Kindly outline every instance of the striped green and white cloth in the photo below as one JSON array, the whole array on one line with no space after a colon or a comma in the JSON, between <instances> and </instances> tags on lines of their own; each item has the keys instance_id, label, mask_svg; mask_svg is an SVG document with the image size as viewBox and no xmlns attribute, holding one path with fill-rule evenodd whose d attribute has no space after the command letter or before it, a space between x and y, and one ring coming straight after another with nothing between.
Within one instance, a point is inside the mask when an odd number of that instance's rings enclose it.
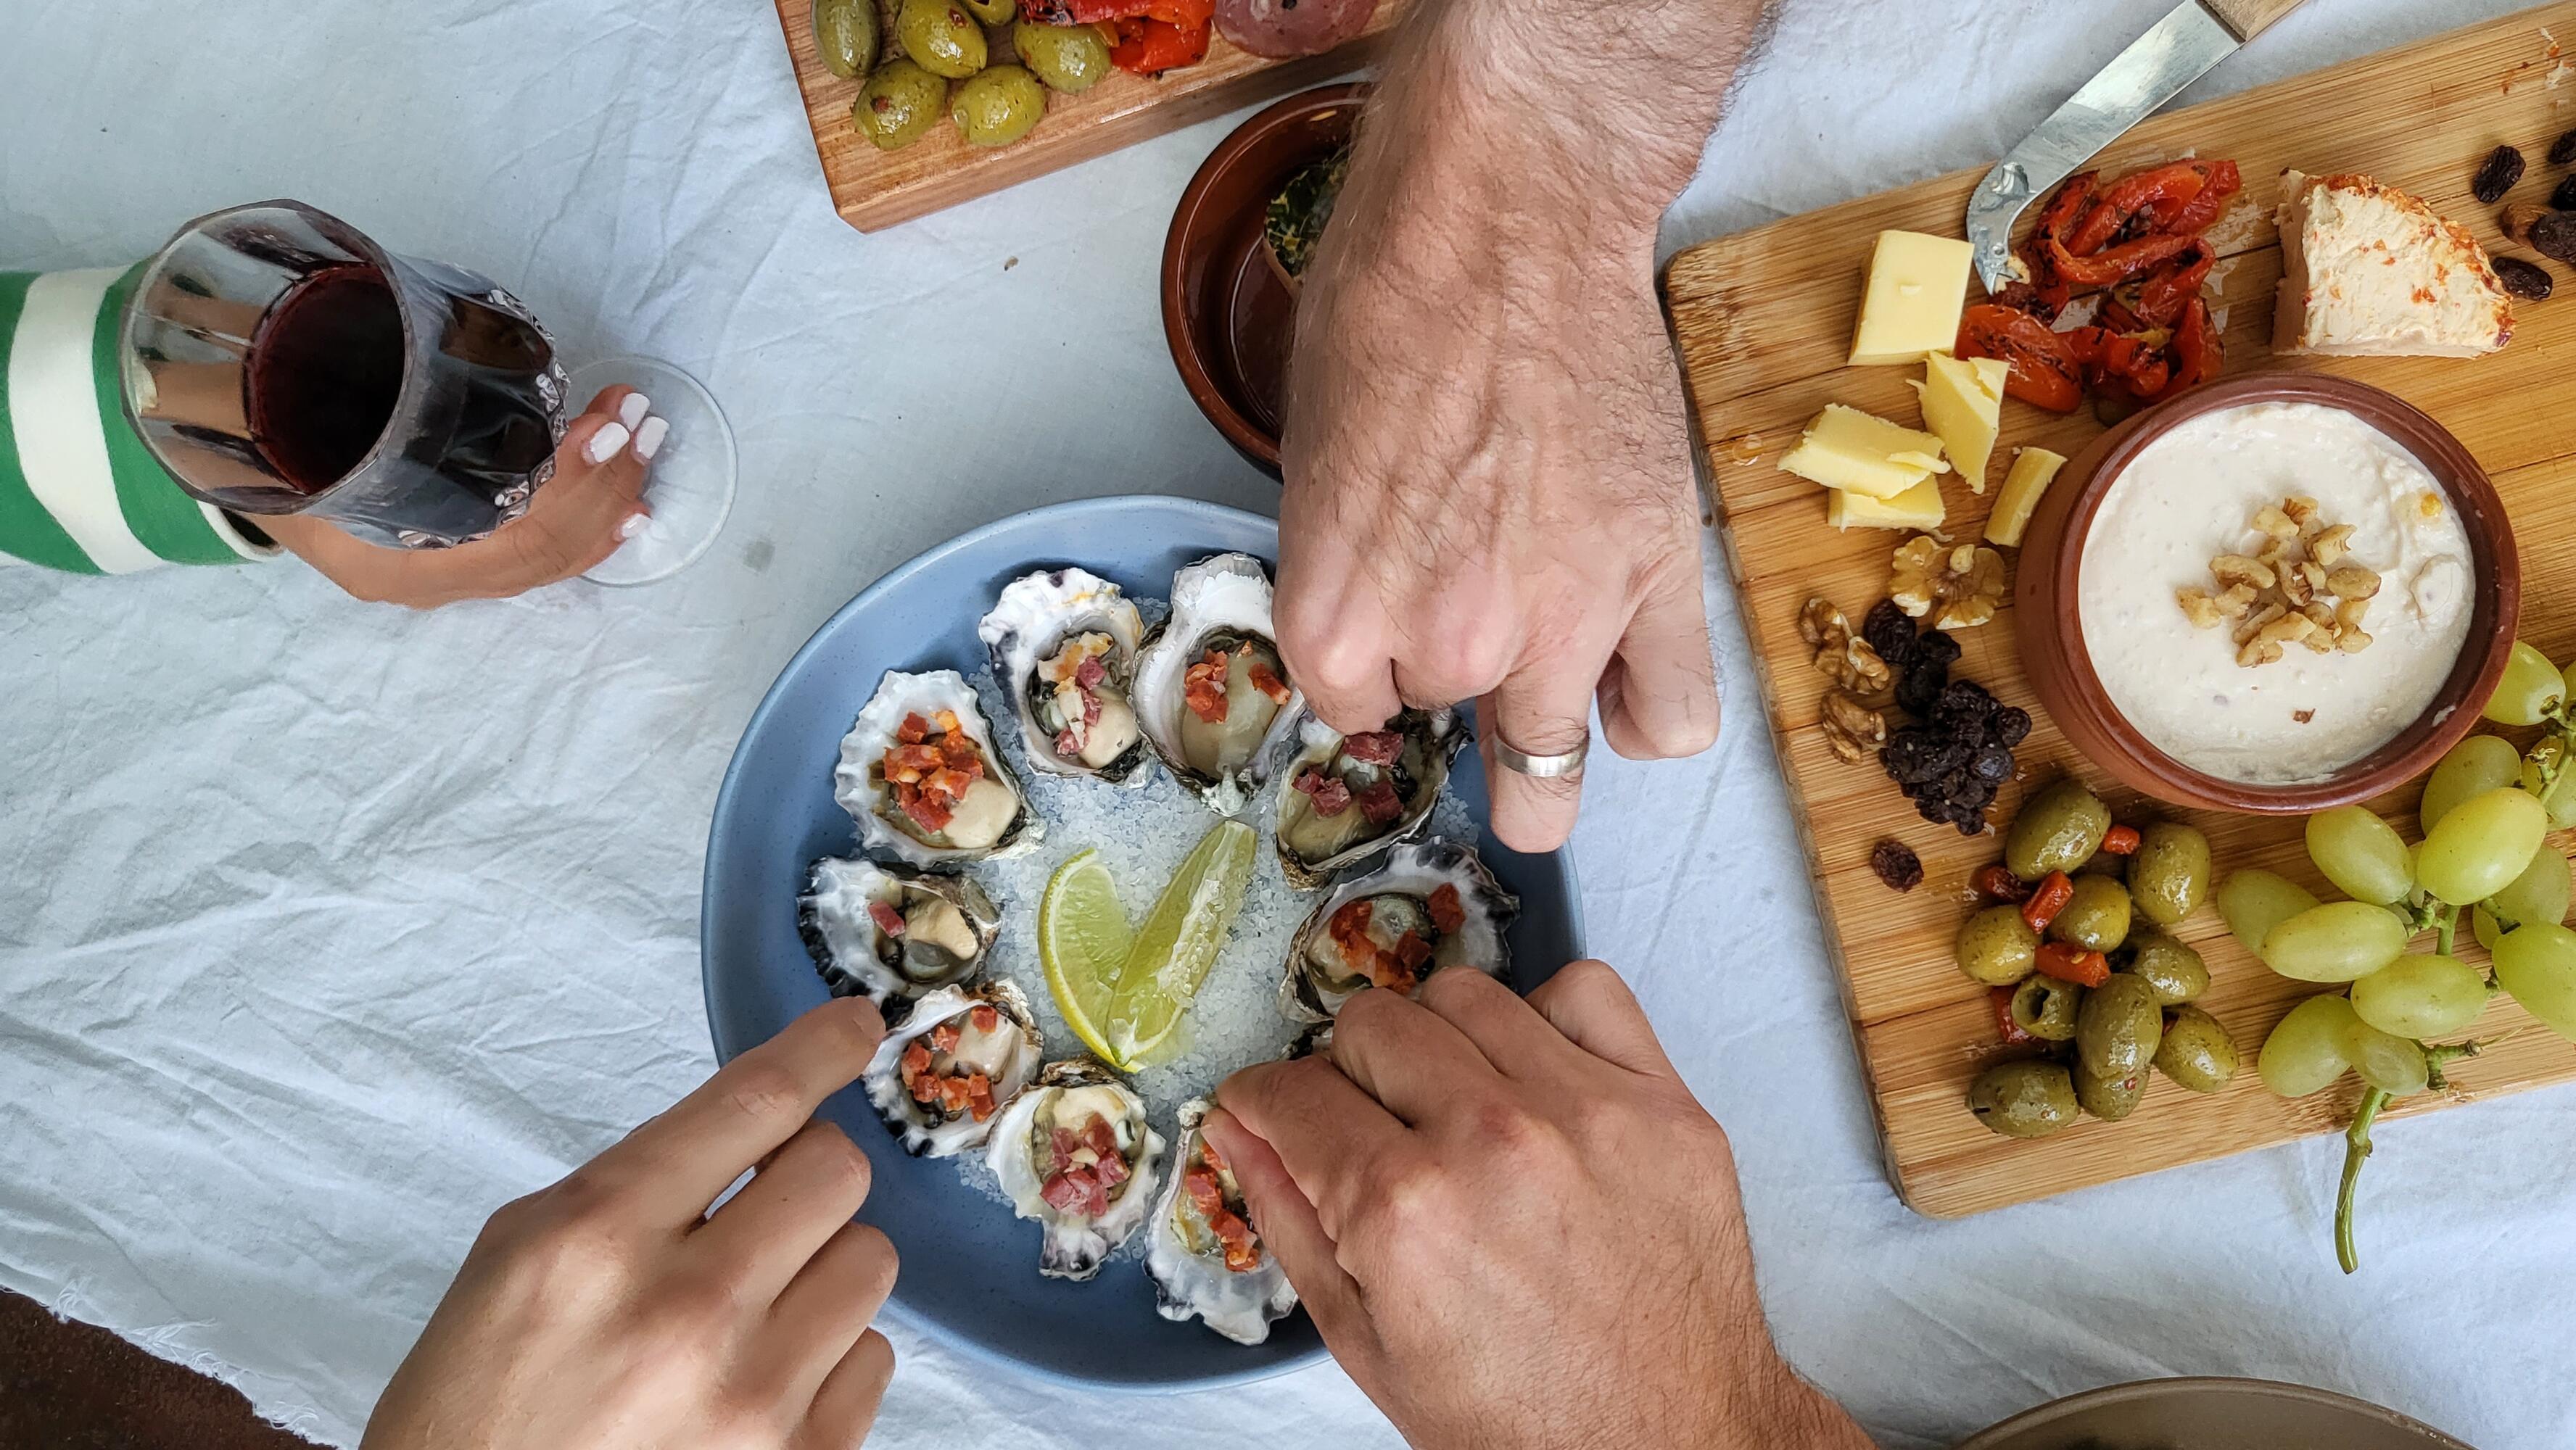
<instances>
[{"instance_id":1,"label":"striped green and white cloth","mask_svg":"<svg viewBox=\"0 0 2576 1450\"><path fill-rule=\"evenodd\" d=\"M124 415L117 357L118 330L139 266L38 274L0 272L0 566L13 559L70 572L119 575L165 563L226 564L275 556L275 545L248 537L222 510L191 497L160 467Z\"/></svg>"}]
</instances>

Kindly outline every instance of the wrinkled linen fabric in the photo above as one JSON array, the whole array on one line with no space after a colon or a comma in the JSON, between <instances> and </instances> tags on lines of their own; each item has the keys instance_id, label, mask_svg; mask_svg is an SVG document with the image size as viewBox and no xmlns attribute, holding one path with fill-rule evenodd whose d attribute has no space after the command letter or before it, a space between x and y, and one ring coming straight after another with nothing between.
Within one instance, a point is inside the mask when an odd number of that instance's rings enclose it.
<instances>
[{"instance_id":1,"label":"wrinkled linen fabric","mask_svg":"<svg viewBox=\"0 0 2576 1450\"><path fill-rule=\"evenodd\" d=\"M1167 491L1263 510L1276 496L1193 411L1164 352L1155 271L1173 200L1232 119L1211 122L873 237L830 210L769 5L440 0L403 5L17 0L0 47L0 265L46 269L130 262L199 211L284 194L336 211L400 251L480 268L553 324L572 359L648 351L699 373L723 401L741 440L741 500L717 549L674 582L628 592L577 585L424 615L353 605L296 563L96 581L0 567L0 1274L1 1283L240 1385L263 1413L321 1442L349 1445L486 1213L598 1150L710 1070L695 927L706 820L734 739L774 673L822 618L890 566L961 529L1074 495ZM1893 1446L1932 1447L2051 1396L2143 1375L2225 1372L2303 1380L2398 1405L2492 1450L2576 1444L2576 1382L2567 1375L2576 1093L2544 1091L2386 1127L2365 1185L2364 1274L2338 1275L2326 1239L2340 1144L2325 1138L1946 1224L1913 1216L1890 1192L1730 591L1711 564L1729 730L1705 758L1649 767L1596 758L1577 850L1594 949L1628 973L1693 1085L1734 1134L1770 1318L1789 1357ZM2166 0L1793 0L1666 233L1667 248L1993 157L2153 19ZM1333 1366L1222 1394L1095 1396L992 1371L904 1332L879 1446L1177 1444L1393 1446L1394 1433ZM2314 0L2200 89L2236 89L2508 10L2500 0Z\"/></svg>"}]
</instances>

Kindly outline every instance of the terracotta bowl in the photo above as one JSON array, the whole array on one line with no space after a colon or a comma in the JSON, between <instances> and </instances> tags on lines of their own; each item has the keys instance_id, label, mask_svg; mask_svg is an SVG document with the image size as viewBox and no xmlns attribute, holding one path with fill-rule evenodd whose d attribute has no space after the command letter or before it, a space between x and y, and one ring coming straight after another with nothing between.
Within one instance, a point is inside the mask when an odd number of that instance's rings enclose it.
<instances>
[{"instance_id":1,"label":"terracotta bowl","mask_svg":"<svg viewBox=\"0 0 2576 1450\"><path fill-rule=\"evenodd\" d=\"M1214 149L1185 189L1171 223L1162 259L1161 302L1167 340L1183 382L1197 406L1239 452L1274 477L1278 476L1280 412L1293 329L1294 295L1265 256L1261 227L1268 202L1297 169L1348 144L1369 85L1345 82L1290 96L1249 118Z\"/></svg>"},{"instance_id":2,"label":"terracotta bowl","mask_svg":"<svg viewBox=\"0 0 2576 1450\"><path fill-rule=\"evenodd\" d=\"M2510 521L2487 476L2463 445L2429 416L2384 390L2339 376L2266 371L2220 381L2126 419L2073 458L2043 498L2026 531L2013 597L2022 661L2042 705L2084 757L2146 795L2181 806L2254 814L2302 814L2377 797L2424 773L2476 724L2480 707L2502 675L2518 626L2522 576ZM2376 750L2321 782L2277 786L2233 781L2190 768L2154 746L2114 708L2092 665L2076 615L2083 543L2099 508L2123 469L2142 449L2185 420L2236 406L2268 402L2306 402L2336 407L2355 415L2408 450L2433 474L2462 514L2476 580L2469 633L2453 670L2424 714Z\"/></svg>"},{"instance_id":3,"label":"terracotta bowl","mask_svg":"<svg viewBox=\"0 0 2576 1450\"><path fill-rule=\"evenodd\" d=\"M2031 1409L1962 1442L1955 1450L2290 1450L2472 1450L2464 1442L2403 1415L2357 1399L2305 1386L2251 1379L2184 1377L2108 1386Z\"/></svg>"}]
</instances>

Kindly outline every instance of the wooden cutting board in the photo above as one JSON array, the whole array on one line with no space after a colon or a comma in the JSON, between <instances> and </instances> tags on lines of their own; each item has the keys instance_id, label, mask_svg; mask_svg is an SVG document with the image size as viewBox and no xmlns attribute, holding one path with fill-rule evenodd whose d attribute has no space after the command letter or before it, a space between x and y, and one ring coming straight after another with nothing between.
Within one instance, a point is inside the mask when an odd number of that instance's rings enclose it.
<instances>
[{"instance_id":1,"label":"wooden cutting board","mask_svg":"<svg viewBox=\"0 0 2576 1450\"><path fill-rule=\"evenodd\" d=\"M1150 80L1117 71L1081 95L1049 94L1048 113L1032 133L1013 145L987 150L967 146L953 125L943 121L910 147L884 153L854 131L848 117L862 82L838 78L821 64L812 28L812 0L775 0L827 186L840 216L863 232L880 230L1239 108L1330 79L1359 67L1374 55L1377 41L1402 15L1408 0L1382 0L1364 37L1325 55L1285 61L1264 60L1215 37L1204 61ZM1006 27L986 27L994 60L1016 60ZM887 53L893 52L893 0L879 0Z\"/></svg>"},{"instance_id":2,"label":"wooden cutting board","mask_svg":"<svg viewBox=\"0 0 2576 1450\"><path fill-rule=\"evenodd\" d=\"M1676 256L1665 277L1670 313L1769 712L1896 1185L1909 1206L1952 1217L2343 1127L2360 1093L2356 1081L2296 1103L2272 1098L2251 1069L2264 1034L2308 988L2263 969L2205 905L2179 933L2207 956L2214 982L2204 1003L2236 1036L2246 1066L2228 1092L2202 1099L2156 1076L2141 1108L2124 1123L2085 1122L2044 1141L1992 1136L1963 1107L1967 1084L1995 1050L1985 990L1956 971L1951 953L1972 869L2000 857L1998 837L1971 839L1923 822L1876 765L1839 762L1816 729L1824 686L1796 627L1803 601L1820 594L1858 618L1887 592L1890 553L1906 534L1827 529L1823 491L1775 466L1824 403L1844 403L1914 425L1916 367L1842 368L1874 234L1887 227L1958 236L1977 172L1962 172L1707 243ZM2515 521L2526 584L2522 636L2562 661L2576 652L2576 275L2555 263L2556 299L2519 305L2519 334L2506 352L2483 359L2272 359L2267 342L2280 253L2270 218L2280 171L2363 172L2414 193L2501 249L2496 212L2468 195L2473 171L2497 143L2518 145L2531 166L2510 200L2541 202L2567 171L2543 159L2554 138L2576 124L2576 65L2561 65L2554 35L2576 40L2576 3L2560 3L2148 121L2097 160L2107 176L2186 154L2239 161L2247 190L2219 228L2227 374L2280 365L2348 373L2403 395L2457 433L2491 474ZM2070 770L2097 787L2127 821L2160 813L2081 760L2038 708L2021 670L2008 613L1964 634L1955 672L2038 717L1992 819L2007 822L2030 785ZM2500 996L2474 1031L2492 1046L2454 1069L2455 1088L2396 1108L2410 1114L2576 1077L2576 1051ZM2298 821L2186 814L2212 838L2221 871L2263 865L2324 890L2303 851ZM1993 478L1999 484L2013 446L2037 444L2071 456L2102 429L2089 412L2056 416L2008 399ZM1907 895L1882 885L1866 864L1874 844L1892 836L1920 852L1927 879ZM1990 500L1944 479L1952 536L1979 537ZM2414 789L2374 803L2413 839ZM2383 1146L2372 1176L2405 1173L2406 1163Z\"/></svg>"}]
</instances>

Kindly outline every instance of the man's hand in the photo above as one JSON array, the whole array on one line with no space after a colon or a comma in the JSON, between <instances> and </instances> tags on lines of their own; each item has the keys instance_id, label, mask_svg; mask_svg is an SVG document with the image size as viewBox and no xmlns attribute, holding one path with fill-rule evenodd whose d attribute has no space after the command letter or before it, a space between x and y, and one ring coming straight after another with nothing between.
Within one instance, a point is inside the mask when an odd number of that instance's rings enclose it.
<instances>
[{"instance_id":1,"label":"man's hand","mask_svg":"<svg viewBox=\"0 0 2576 1450\"><path fill-rule=\"evenodd\" d=\"M1431 0L1409 18L1368 107L1340 200L1302 292L1284 427L1279 639L1297 681L1324 720L1345 731L1374 729L1399 707L1479 699L1496 835L1520 850L1555 848L1572 828L1580 781L1497 772L1493 743L1544 756L1582 746L1596 695L1609 745L1632 758L1692 755L1714 742L1719 719L1701 591L1701 528L1682 396L1653 281L1656 223L1691 174L1735 63L1752 40L1763 6L1743 0Z\"/></svg>"},{"instance_id":2,"label":"man's hand","mask_svg":"<svg viewBox=\"0 0 2576 1450\"><path fill-rule=\"evenodd\" d=\"M859 1074L884 1032L877 1011L862 999L840 999L812 1010L569 1177L496 1212L375 1411L362 1450L852 1450L868 1432L894 1364L890 1344L867 1326L895 1281L896 1255L880 1231L851 1220L870 1188L869 1162L838 1128L809 1120L820 1103ZM711 1216L704 1210L748 1168L756 1176Z\"/></svg>"},{"instance_id":3,"label":"man's hand","mask_svg":"<svg viewBox=\"0 0 2576 1450\"><path fill-rule=\"evenodd\" d=\"M1775 1352L1761 1312L1728 1140L1675 1074L1632 995L1605 964L1574 962L1524 1002L1483 972L1461 966L1433 975L1413 1001L1387 990L1362 991L1341 1009L1328 1056L1252 1066L1223 1083L1204 1130L1242 1182L1254 1226L1284 1267L1333 1354L1417 1450L1640 1446L1867 1450L1869 1441L1829 1399L1797 1379Z\"/></svg>"},{"instance_id":4,"label":"man's hand","mask_svg":"<svg viewBox=\"0 0 2576 1450\"><path fill-rule=\"evenodd\" d=\"M623 386L603 390L570 425L556 452L554 476L536 492L525 514L485 538L449 548L409 549L384 547L357 539L322 519L300 515L261 516L256 525L357 599L427 609L468 599L509 597L584 573L610 556L648 509L641 501L649 463L668 432L666 422L647 413L648 399Z\"/></svg>"}]
</instances>

